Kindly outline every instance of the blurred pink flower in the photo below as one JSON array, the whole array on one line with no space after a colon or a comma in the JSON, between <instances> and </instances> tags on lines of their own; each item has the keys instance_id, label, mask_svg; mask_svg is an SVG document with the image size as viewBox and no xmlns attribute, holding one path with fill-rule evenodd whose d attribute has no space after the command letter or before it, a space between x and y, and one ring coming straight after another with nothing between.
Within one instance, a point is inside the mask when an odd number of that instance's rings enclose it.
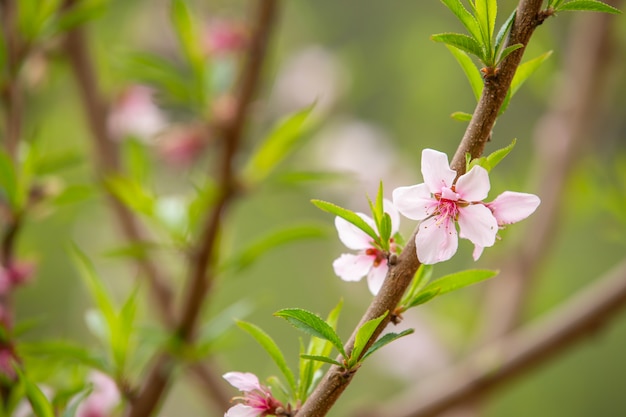
<instances>
[{"instance_id":1,"label":"blurred pink flower","mask_svg":"<svg viewBox=\"0 0 626 417\"><path fill-rule=\"evenodd\" d=\"M122 140L129 137L133 137L144 142L148 142L167 125L164 115L154 102L153 97L153 91L148 87L141 85L132 85L125 89L114 104L108 118L108 129L115 140Z\"/></svg>"},{"instance_id":2,"label":"blurred pink flower","mask_svg":"<svg viewBox=\"0 0 626 417\"><path fill-rule=\"evenodd\" d=\"M242 23L224 20L217 20L210 23L206 31L205 40L206 49L209 54L215 55L219 55L237 52L241 51L247 46L249 38L249 34L247 29Z\"/></svg>"},{"instance_id":3,"label":"blurred pink flower","mask_svg":"<svg viewBox=\"0 0 626 417\"><path fill-rule=\"evenodd\" d=\"M18 286L27 283L33 276L35 269L35 264L28 261L16 261L8 266L0 266L0 295L6 294Z\"/></svg>"},{"instance_id":4,"label":"blurred pink flower","mask_svg":"<svg viewBox=\"0 0 626 417\"><path fill-rule=\"evenodd\" d=\"M89 375L89 380L93 385L93 390L89 396L79 404L75 416L78 417L108 417L116 406L120 403L121 397L117 386L114 380L110 377L102 372L94 371Z\"/></svg>"},{"instance_id":5,"label":"blurred pink flower","mask_svg":"<svg viewBox=\"0 0 626 417\"><path fill-rule=\"evenodd\" d=\"M228 382L243 393L243 397L237 397L233 398L242 402L233 406L225 413L224 417L262 417L270 415L275 415L278 408L282 408L282 404L272 396L269 388L261 385L256 375L250 373L230 372L222 375Z\"/></svg>"},{"instance_id":6,"label":"blurred pink flower","mask_svg":"<svg viewBox=\"0 0 626 417\"><path fill-rule=\"evenodd\" d=\"M6 381L4 380L14 381L17 376L16 372L14 368L14 364L17 360L14 352L12 347L4 344L0 348L0 381Z\"/></svg>"},{"instance_id":7,"label":"blurred pink flower","mask_svg":"<svg viewBox=\"0 0 626 417\"><path fill-rule=\"evenodd\" d=\"M165 162L173 166L180 167L188 166L200 156L207 143L205 134L198 126L179 126L170 130L163 136L159 142L158 149L160 155Z\"/></svg>"},{"instance_id":8,"label":"blurred pink flower","mask_svg":"<svg viewBox=\"0 0 626 417\"><path fill-rule=\"evenodd\" d=\"M340 217L336 217L335 222L340 240L350 249L360 251L356 254L343 254L333 262L333 267L336 274L345 281L360 281L363 276L367 276L368 287L375 296L382 286L388 270L387 257L383 250L376 245L368 234ZM392 237L398 230L400 220L398 211L389 200L384 200L384 211L390 215L392 226ZM375 222L365 214L357 213L363 220L376 230ZM396 252L396 247L391 237L390 244L391 252Z\"/></svg>"},{"instance_id":9,"label":"blurred pink flower","mask_svg":"<svg viewBox=\"0 0 626 417\"><path fill-rule=\"evenodd\" d=\"M443 153L430 149L425 149L422 153L422 161L421 168L425 183L407 187L400 187L394 190L393 195L394 204L403 215L411 219L421 221L415 241L418 259L425 264L433 264L450 259L456 252L458 245L456 223L459 223L460 237L468 239L475 245L474 256L475 261L480 256L484 247L489 247L494 244L499 226L522 220L534 212L540 201L538 197L530 194L505 192L490 204L481 202L487 197L490 186L488 172L480 166L474 166L470 171L456 179L456 172L449 167L447 156Z\"/></svg>"}]
</instances>

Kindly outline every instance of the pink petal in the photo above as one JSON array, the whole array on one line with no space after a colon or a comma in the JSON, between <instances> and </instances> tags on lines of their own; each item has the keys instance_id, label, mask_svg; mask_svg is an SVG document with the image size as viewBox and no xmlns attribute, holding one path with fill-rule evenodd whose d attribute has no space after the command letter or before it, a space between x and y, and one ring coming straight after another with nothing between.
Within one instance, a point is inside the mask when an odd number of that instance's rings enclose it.
<instances>
[{"instance_id":1,"label":"pink petal","mask_svg":"<svg viewBox=\"0 0 626 417\"><path fill-rule=\"evenodd\" d=\"M340 217L335 217L335 224L339 238L344 245L349 248L355 250L363 250L372 247L371 243L373 239L367 234L356 226ZM370 226L374 226L372 219L364 215L359 213L359 216L365 220Z\"/></svg>"},{"instance_id":2,"label":"pink petal","mask_svg":"<svg viewBox=\"0 0 626 417\"><path fill-rule=\"evenodd\" d=\"M425 149L422 151L421 170L424 180L424 181L431 193L439 193L444 186L450 187L456 177L456 172L449 167L448 158L446 154L441 152L430 149Z\"/></svg>"},{"instance_id":3,"label":"pink petal","mask_svg":"<svg viewBox=\"0 0 626 417\"><path fill-rule=\"evenodd\" d=\"M387 275L388 269L387 261L383 260L377 267L372 267L367 276L367 281L369 290L373 295L377 295L381 288Z\"/></svg>"},{"instance_id":4,"label":"pink petal","mask_svg":"<svg viewBox=\"0 0 626 417\"><path fill-rule=\"evenodd\" d=\"M490 247L495 243L495 239L498 229L497 221L489 209L481 204L476 204L465 207L459 209L458 221L460 228L460 237L468 239L473 243L484 247Z\"/></svg>"},{"instance_id":5,"label":"pink petal","mask_svg":"<svg viewBox=\"0 0 626 417\"><path fill-rule=\"evenodd\" d=\"M383 199L383 208L385 213L389 214L391 221L392 228L391 236L398 232L400 223L400 215L397 209L391 201L387 199Z\"/></svg>"},{"instance_id":6,"label":"pink petal","mask_svg":"<svg viewBox=\"0 0 626 417\"><path fill-rule=\"evenodd\" d=\"M415 220L422 220L430 216L437 205L437 201L432 197L427 185L423 183L418 185L396 188L393 192L393 202L396 208L406 217Z\"/></svg>"},{"instance_id":7,"label":"pink petal","mask_svg":"<svg viewBox=\"0 0 626 417\"><path fill-rule=\"evenodd\" d=\"M224 417L257 417L260 415L260 411L252 407L242 404L237 404L230 408L224 415Z\"/></svg>"},{"instance_id":8,"label":"pink petal","mask_svg":"<svg viewBox=\"0 0 626 417\"><path fill-rule=\"evenodd\" d=\"M333 262L333 266L335 274L345 281L360 281L363 276L367 275L373 265L374 258L366 255L343 254Z\"/></svg>"},{"instance_id":9,"label":"pink petal","mask_svg":"<svg viewBox=\"0 0 626 417\"><path fill-rule=\"evenodd\" d=\"M524 219L534 212L540 203L539 197L532 194L507 191L500 194L493 202L486 204L493 213L499 225L504 225L514 223Z\"/></svg>"},{"instance_id":10,"label":"pink petal","mask_svg":"<svg viewBox=\"0 0 626 417\"><path fill-rule=\"evenodd\" d=\"M231 372L226 373L222 376L233 386L239 390L243 392L250 392L256 390L263 390L256 375L251 373Z\"/></svg>"},{"instance_id":11,"label":"pink petal","mask_svg":"<svg viewBox=\"0 0 626 417\"><path fill-rule=\"evenodd\" d=\"M475 262L476 261L477 261L483 253L484 247L477 245L475 245L474 248L472 256Z\"/></svg>"},{"instance_id":12,"label":"pink petal","mask_svg":"<svg viewBox=\"0 0 626 417\"><path fill-rule=\"evenodd\" d=\"M482 167L478 166L474 166L470 171L458 178L455 189L460 196L460 198L466 201L474 202L481 201L486 198L490 189L490 183L487 171Z\"/></svg>"},{"instance_id":13,"label":"pink petal","mask_svg":"<svg viewBox=\"0 0 626 417\"><path fill-rule=\"evenodd\" d=\"M419 226L418 232L415 239L417 255L421 263L426 264L433 264L450 259L456 252L458 245L458 239L456 229L454 223L447 219L437 223L437 219L433 217L422 222Z\"/></svg>"}]
</instances>

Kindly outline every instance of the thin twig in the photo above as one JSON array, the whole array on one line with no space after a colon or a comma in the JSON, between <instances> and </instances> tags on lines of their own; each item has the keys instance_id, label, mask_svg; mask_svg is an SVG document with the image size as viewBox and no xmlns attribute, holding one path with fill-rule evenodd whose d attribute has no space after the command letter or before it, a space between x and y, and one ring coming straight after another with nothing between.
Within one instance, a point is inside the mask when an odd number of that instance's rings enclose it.
<instances>
[{"instance_id":1,"label":"thin twig","mask_svg":"<svg viewBox=\"0 0 626 417\"><path fill-rule=\"evenodd\" d=\"M223 127L223 146L222 165L219 173L220 193L218 199L208 215L198 241L199 246L190 260L190 276L184 298L182 315L177 327L177 336L185 342L193 341L198 321L214 279L214 257L222 222L227 209L236 195L237 187L234 165L234 161L249 114L250 105L258 87L263 62L266 55L269 38L274 25L277 9L277 0L266 0L257 3L257 12L246 61L242 71L236 98L236 110L233 118ZM145 417L151 415L160 402L170 382L172 367L175 361L169 353L162 353L156 360L138 396L127 413L127 417Z\"/></svg>"},{"instance_id":2,"label":"thin twig","mask_svg":"<svg viewBox=\"0 0 626 417\"><path fill-rule=\"evenodd\" d=\"M8 77L6 85L0 87L2 88L1 95L5 109L5 148L10 156L14 158L16 154L19 141L21 136L22 124L22 116L23 108L21 87L19 77L19 70L22 64L22 47L19 36L18 23L18 4L17 0L2 0L0 3L0 17L1 27L5 48L5 52L4 50L6 70Z\"/></svg>"},{"instance_id":3,"label":"thin twig","mask_svg":"<svg viewBox=\"0 0 626 417\"><path fill-rule=\"evenodd\" d=\"M486 79L483 93L463 138L452 161L451 166L460 175L465 172L465 154L469 153L474 159L480 156L488 139L517 67L534 30L542 21L540 14L542 0L521 0L517 9L517 16L512 28L507 44L510 45L519 43L525 46L511 54L503 61L496 75ZM397 265L391 267L380 292L374 299L347 343L346 350L349 355L354 345L356 330L362 324L387 312L393 312L413 277L420 264L416 256L414 240L414 234L399 258ZM350 383L356 371L346 375L341 367L332 365L309 398L298 413L298 417L320 417L325 416ZM389 314L381 323L369 342L370 346L390 322Z\"/></svg>"}]
</instances>

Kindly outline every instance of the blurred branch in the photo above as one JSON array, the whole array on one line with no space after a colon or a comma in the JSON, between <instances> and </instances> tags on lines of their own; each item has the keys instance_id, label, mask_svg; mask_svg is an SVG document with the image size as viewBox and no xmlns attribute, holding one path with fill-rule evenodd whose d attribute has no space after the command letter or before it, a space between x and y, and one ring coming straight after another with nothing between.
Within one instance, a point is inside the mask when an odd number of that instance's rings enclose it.
<instances>
[{"instance_id":1,"label":"blurred branch","mask_svg":"<svg viewBox=\"0 0 626 417\"><path fill-rule=\"evenodd\" d=\"M393 407L389 406L379 412L360 415L369 417L393 415L399 417L433 417L487 394L562 353L584 339L584 337L594 335L612 319L616 318L617 314L626 304L626 259L605 275L535 323L527 326L489 344L446 372L432 377L420 384L404 399L398 399L390 404L400 404Z\"/></svg>"},{"instance_id":2,"label":"blurred branch","mask_svg":"<svg viewBox=\"0 0 626 417\"><path fill-rule=\"evenodd\" d=\"M543 1L539 0L520 0L517 9L517 15L506 46L519 43L525 46L511 54L503 61L497 73L486 79L482 95L468 127L452 161L451 166L460 175L465 172L465 154L469 152L474 159L482 154L485 144L489 138L500 108L505 98L515 72L532 34L537 26L542 23L544 17L540 11ZM357 329L367 321L381 316L386 312L393 312L411 281L420 264L416 256L415 231L398 259L398 263L390 268L382 288L374 299L350 338L346 346L348 354L352 351ZM356 372L346 375L341 367L332 365L309 398L298 413L298 417L320 417L325 416L349 384ZM368 346L372 344L389 323L393 314L389 314L381 323L370 339Z\"/></svg>"},{"instance_id":3,"label":"blurred branch","mask_svg":"<svg viewBox=\"0 0 626 417\"><path fill-rule=\"evenodd\" d=\"M218 243L218 237L227 209L235 197L238 188L234 167L234 159L237 153L249 114L250 105L258 86L263 62L266 55L269 38L274 25L277 11L277 0L267 0L256 3L257 10L251 38L237 91L235 112L233 117L222 126L222 163L219 174L220 191L218 199L206 218L202 232L199 237L197 249L190 260L190 274L184 298L182 315L177 326L177 336L185 342L193 341L198 321L214 279L214 272L215 249ZM141 391L128 412L126 417L145 417L151 415L160 402L170 381L174 359L169 353L162 353L156 360L146 379Z\"/></svg>"},{"instance_id":4,"label":"blurred branch","mask_svg":"<svg viewBox=\"0 0 626 417\"><path fill-rule=\"evenodd\" d=\"M5 85L0 85L2 99L5 109L5 147L9 155L14 158L16 153L21 134L23 105L22 100L22 93L18 76L23 57L21 52L22 46L19 38L18 21L18 0L0 0L0 17L2 36L4 42L5 68L6 74Z\"/></svg>"},{"instance_id":5,"label":"blurred branch","mask_svg":"<svg viewBox=\"0 0 626 417\"><path fill-rule=\"evenodd\" d=\"M502 267L503 275L489 284L489 297L486 304L484 332L487 340L496 338L512 330L519 323L537 270L546 258L559 226L565 185L580 155L586 141L591 140L590 132L598 117L599 101L607 80L606 74L615 49L610 43L613 16L605 13L582 13L577 16L570 30L563 68L563 81L552 95L555 99L546 115L539 121L534 140L537 148L534 174L538 182L538 193L542 201L539 209L526 226L527 235L518 248L512 248L513 257ZM612 5L617 7L620 1L613 0Z\"/></svg>"}]
</instances>

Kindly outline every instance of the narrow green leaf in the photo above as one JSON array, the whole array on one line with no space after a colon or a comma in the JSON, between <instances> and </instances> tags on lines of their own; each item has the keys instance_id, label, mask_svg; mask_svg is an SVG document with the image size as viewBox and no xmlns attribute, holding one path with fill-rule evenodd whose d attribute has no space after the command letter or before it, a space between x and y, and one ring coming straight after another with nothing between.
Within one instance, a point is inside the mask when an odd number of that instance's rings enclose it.
<instances>
[{"instance_id":1,"label":"narrow green leaf","mask_svg":"<svg viewBox=\"0 0 626 417\"><path fill-rule=\"evenodd\" d=\"M18 190L17 178L15 168L13 162L9 156L4 150L0 150L0 193L2 193L12 208L17 209Z\"/></svg>"},{"instance_id":2,"label":"narrow green leaf","mask_svg":"<svg viewBox=\"0 0 626 417\"><path fill-rule=\"evenodd\" d=\"M348 360L348 367L353 368L356 364L360 363L360 358L361 354L369 342L372 336L380 324L388 315L388 311L379 317L368 321L359 328L356 335L353 349L350 357Z\"/></svg>"},{"instance_id":3,"label":"narrow green leaf","mask_svg":"<svg viewBox=\"0 0 626 417\"><path fill-rule=\"evenodd\" d=\"M434 290L421 292L406 305L405 310L407 310L416 306L426 303L434 298L439 295L439 288Z\"/></svg>"},{"instance_id":4,"label":"narrow green leaf","mask_svg":"<svg viewBox=\"0 0 626 417\"><path fill-rule=\"evenodd\" d=\"M464 7L460 0L441 0L457 17L465 27L473 38L477 40L481 38L481 34L480 29L478 22L474 16Z\"/></svg>"},{"instance_id":5,"label":"narrow green leaf","mask_svg":"<svg viewBox=\"0 0 626 417\"><path fill-rule=\"evenodd\" d=\"M171 7L171 15L173 24L181 46L195 74L201 78L204 76L204 59L201 47L199 42L201 38L193 18L193 14L189 9L187 2L184 0L172 0Z\"/></svg>"},{"instance_id":6,"label":"narrow green leaf","mask_svg":"<svg viewBox=\"0 0 626 417\"><path fill-rule=\"evenodd\" d=\"M493 152L487 156L487 164L488 166L487 171L490 171L498 165L511 151L514 147L516 143L516 139L513 139L511 143L507 146L501 149L497 150Z\"/></svg>"},{"instance_id":7,"label":"narrow green leaf","mask_svg":"<svg viewBox=\"0 0 626 417\"><path fill-rule=\"evenodd\" d=\"M124 166L130 177L132 178L141 184L146 184L151 175L152 168L146 145L135 138L129 138L123 141L122 150L122 154L124 162Z\"/></svg>"},{"instance_id":8,"label":"narrow green leaf","mask_svg":"<svg viewBox=\"0 0 626 417\"><path fill-rule=\"evenodd\" d=\"M285 319L295 327L300 330L313 336L327 340L334 346L345 359L347 356L343 344L333 328L321 318L315 314L306 310L295 308L290 309L284 309L277 311L274 315Z\"/></svg>"},{"instance_id":9,"label":"narrow green leaf","mask_svg":"<svg viewBox=\"0 0 626 417\"><path fill-rule=\"evenodd\" d=\"M554 8L558 11L591 11L608 13L613 14L619 14L623 13L620 10L600 1L588 0L573 0Z\"/></svg>"},{"instance_id":10,"label":"narrow green leaf","mask_svg":"<svg viewBox=\"0 0 626 417\"><path fill-rule=\"evenodd\" d=\"M499 271L487 270L467 270L444 276L430 283L424 287L421 293L425 293L433 291L438 291L438 295L442 295L468 286L491 278L497 275Z\"/></svg>"},{"instance_id":11,"label":"narrow green leaf","mask_svg":"<svg viewBox=\"0 0 626 417\"><path fill-rule=\"evenodd\" d=\"M494 64L493 59L492 38L494 33L497 10L497 0L475 0L474 2L476 14L476 19L478 22L481 30L482 38L482 45L489 55L489 60L485 61L488 66L492 66Z\"/></svg>"},{"instance_id":12,"label":"narrow green leaf","mask_svg":"<svg viewBox=\"0 0 626 417\"><path fill-rule=\"evenodd\" d=\"M252 264L258 259L270 251L282 246L298 241L308 239L322 238L328 235L325 229L316 225L298 225L275 231L263 237L248 245L225 261L221 269L228 269L233 268L237 271L241 271Z\"/></svg>"},{"instance_id":13,"label":"narrow green leaf","mask_svg":"<svg viewBox=\"0 0 626 417\"><path fill-rule=\"evenodd\" d=\"M288 366L281 350L272 338L260 328L253 324L243 321L237 321L237 325L252 336L266 351L274 361L287 380L292 392L296 392L296 383L294 375Z\"/></svg>"},{"instance_id":14,"label":"narrow green leaf","mask_svg":"<svg viewBox=\"0 0 626 417\"><path fill-rule=\"evenodd\" d=\"M497 65L501 62L509 55L516 50L523 48L523 44L518 43L518 44L511 45L505 48L501 53L496 64Z\"/></svg>"},{"instance_id":15,"label":"narrow green leaf","mask_svg":"<svg viewBox=\"0 0 626 417\"><path fill-rule=\"evenodd\" d=\"M511 89L511 97L515 95L515 94L523 84L531 75L535 73L540 66L552 55L552 50L545 53L520 65L517 69L511 84L510 91Z\"/></svg>"},{"instance_id":16,"label":"narrow green leaf","mask_svg":"<svg viewBox=\"0 0 626 417\"><path fill-rule=\"evenodd\" d=\"M466 35L454 33L444 33L440 34L431 35L431 39L437 42L441 42L459 49L473 55L477 56L482 62L488 61L488 57L486 57L480 44L474 39Z\"/></svg>"},{"instance_id":17,"label":"narrow green leaf","mask_svg":"<svg viewBox=\"0 0 626 417\"><path fill-rule=\"evenodd\" d=\"M473 117L472 114L467 113L463 112L455 112L451 114L451 116L452 118L459 121L467 122L471 121L472 117Z\"/></svg>"},{"instance_id":18,"label":"narrow green leaf","mask_svg":"<svg viewBox=\"0 0 626 417\"><path fill-rule=\"evenodd\" d=\"M384 335L371 346L362 357L361 362L365 361L365 359L378 350L388 344L400 338L410 334L414 333L414 329L408 329L398 333L388 333Z\"/></svg>"},{"instance_id":19,"label":"narrow green leaf","mask_svg":"<svg viewBox=\"0 0 626 417\"><path fill-rule=\"evenodd\" d=\"M281 162L291 153L295 150L296 146L306 130L308 126L306 123L314 106L310 106L293 114L279 122L260 145L249 160L244 170L244 175L247 180L253 183L258 183L267 177L276 167Z\"/></svg>"},{"instance_id":20,"label":"narrow green leaf","mask_svg":"<svg viewBox=\"0 0 626 417\"><path fill-rule=\"evenodd\" d=\"M78 395L74 396L61 416L62 417L75 417L77 409L80 405L93 391L93 386L88 386L79 392Z\"/></svg>"},{"instance_id":21,"label":"narrow green leaf","mask_svg":"<svg viewBox=\"0 0 626 417\"><path fill-rule=\"evenodd\" d=\"M476 66L470 57L464 51L449 45L445 45L455 58L461 67L465 75L469 82L477 102L479 101L482 94L482 90L484 86L484 82L479 69ZM465 115L468 113L463 113L461 114Z\"/></svg>"},{"instance_id":22,"label":"narrow green leaf","mask_svg":"<svg viewBox=\"0 0 626 417\"><path fill-rule=\"evenodd\" d=\"M375 241L380 243L379 237L372 227L366 222L356 213L331 203L321 200L314 199L310 201L316 206L322 210L330 213L342 218L360 229L371 237Z\"/></svg>"},{"instance_id":23,"label":"narrow green leaf","mask_svg":"<svg viewBox=\"0 0 626 417\"><path fill-rule=\"evenodd\" d=\"M343 365L337 361L329 357L323 356L311 355L303 354L299 356L304 359L316 361L336 365L342 367Z\"/></svg>"},{"instance_id":24,"label":"narrow green leaf","mask_svg":"<svg viewBox=\"0 0 626 417\"><path fill-rule=\"evenodd\" d=\"M106 188L121 202L129 208L137 213L152 217L154 213L156 201L155 197L149 192L137 181L133 179L117 175L112 175L105 179L104 183Z\"/></svg>"},{"instance_id":25,"label":"narrow green leaf","mask_svg":"<svg viewBox=\"0 0 626 417\"><path fill-rule=\"evenodd\" d=\"M52 361L64 363L80 364L92 368L98 369L104 372L110 372L111 368L107 363L102 354L96 352L92 349L88 349L82 346L67 341L45 340L47 341L33 342L31 343L23 342L18 345L18 350L20 354L44 359L47 358Z\"/></svg>"},{"instance_id":26,"label":"narrow green leaf","mask_svg":"<svg viewBox=\"0 0 626 417\"><path fill-rule=\"evenodd\" d=\"M24 387L26 395L34 413L38 417L55 417L54 411L52 406L46 397L36 384L27 378L23 371L18 367L14 367L17 373L20 381Z\"/></svg>"},{"instance_id":27,"label":"narrow green leaf","mask_svg":"<svg viewBox=\"0 0 626 417\"><path fill-rule=\"evenodd\" d=\"M411 301L430 280L432 276L434 269L434 265L429 265L421 264L415 274L410 286L406 292L400 304L402 306L408 305Z\"/></svg>"},{"instance_id":28,"label":"narrow green leaf","mask_svg":"<svg viewBox=\"0 0 626 417\"><path fill-rule=\"evenodd\" d=\"M385 250L389 250L389 241L391 237L392 227L392 223L391 218L389 214L385 212L382 219L381 223L378 227L380 231L380 237L383 244L382 247Z\"/></svg>"},{"instance_id":29,"label":"narrow green leaf","mask_svg":"<svg viewBox=\"0 0 626 417\"><path fill-rule=\"evenodd\" d=\"M507 34L509 31L515 19L516 15L516 9L510 15L505 22L501 27L496 37L495 44L495 53L497 57L500 53L500 51Z\"/></svg>"}]
</instances>

